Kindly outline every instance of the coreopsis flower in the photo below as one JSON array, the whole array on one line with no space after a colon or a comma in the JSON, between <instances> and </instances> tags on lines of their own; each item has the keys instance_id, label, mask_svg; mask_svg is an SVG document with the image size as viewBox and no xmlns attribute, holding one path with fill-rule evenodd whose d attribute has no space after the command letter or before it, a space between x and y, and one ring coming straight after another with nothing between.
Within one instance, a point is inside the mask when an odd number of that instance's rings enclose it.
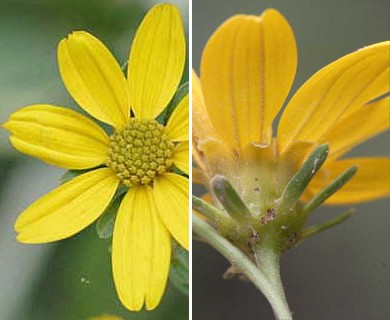
<instances>
[{"instance_id":1,"label":"coreopsis flower","mask_svg":"<svg viewBox=\"0 0 390 320\"><path fill-rule=\"evenodd\" d=\"M112 245L112 264L114 281L120 300L130 310L139 310L145 305L148 310L154 309L159 303L166 286L171 256L171 235L183 248L188 248L188 179L179 174L175 167L188 174L188 95L183 98L165 124L156 120L175 94L181 79L185 61L185 36L179 11L174 5L164 4L153 7L144 18L136 33L130 53L126 79L118 63L103 43L89 33L82 31L74 32L60 42L58 49L59 69L66 88L81 108L94 118L109 125L113 129L108 133L88 117L66 108L43 104L28 106L13 113L4 126L11 133L10 142L19 151L65 169L92 169L67 182L38 200L25 210L16 221L17 240L24 243L46 243L70 237L84 229L98 219L110 203L119 187L124 186L127 191L119 208L114 227Z\"/></svg>"},{"instance_id":2,"label":"coreopsis flower","mask_svg":"<svg viewBox=\"0 0 390 320\"><path fill-rule=\"evenodd\" d=\"M287 209L292 212L290 218L299 217L304 202L309 202L315 198L316 203L305 209L312 209L321 202L331 205L352 204L384 197L390 195L390 159L386 157L341 158L354 146L388 129L390 124L389 114L390 98L382 96L390 91L389 71L390 59L390 42L386 41L365 47L339 59L317 72L296 92L283 111L277 130L273 133L274 120L285 101L294 80L297 64L297 51L293 31L284 17L277 10L269 9L260 16L238 15L229 19L218 28L208 41L202 55L199 79L193 71L193 154L197 167L194 171L194 181L203 184L211 190L213 178L222 176L229 181L247 208L247 217L255 217L249 224L261 238L268 232L265 225L274 220ZM288 198L286 187L294 191L294 178L310 153L321 145L320 150L327 160L321 168L323 160L312 156L313 164L304 192L288 207L280 207ZM326 187L350 169L348 179L354 176L342 189L325 199ZM280 224L284 241L290 240L298 234L306 220L295 225L293 222ZM219 205L217 199L224 202L226 197L218 197L218 190L213 189L214 204ZM244 247L248 237L236 240ZM314 198L321 191L321 197ZM229 232L221 228L222 232Z\"/></svg>"}]
</instances>

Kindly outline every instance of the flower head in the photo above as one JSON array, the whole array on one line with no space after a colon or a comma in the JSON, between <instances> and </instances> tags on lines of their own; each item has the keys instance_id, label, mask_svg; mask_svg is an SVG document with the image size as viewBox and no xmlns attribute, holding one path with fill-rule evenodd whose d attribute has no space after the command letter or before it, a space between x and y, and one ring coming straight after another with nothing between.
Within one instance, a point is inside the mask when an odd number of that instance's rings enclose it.
<instances>
[{"instance_id":1,"label":"flower head","mask_svg":"<svg viewBox=\"0 0 390 320\"><path fill-rule=\"evenodd\" d=\"M220 26L210 38L203 52L200 71L200 80L193 72L193 155L198 168L194 170L194 180L204 184L209 188L215 183L213 191L222 185L221 175L230 182L253 216L267 223L279 215L277 210L289 184L311 152L321 145L324 159L313 158L315 176L310 176L311 181L294 210L299 211L303 201L307 201L352 166L358 167L357 174L338 192L327 198L325 204L351 204L375 199L390 195L390 158L384 157L339 159L358 144L388 129L390 98L382 96L390 91L389 73L390 45L388 41L368 46L339 59L317 72L297 91L284 110L276 132L272 133L274 121L288 94L294 79L297 65L297 51L293 31L283 16L274 9L265 11L260 17L244 15L233 16ZM300 229L302 225L291 227L290 236ZM320 162L328 158L319 171Z\"/></svg>"},{"instance_id":2,"label":"flower head","mask_svg":"<svg viewBox=\"0 0 390 320\"><path fill-rule=\"evenodd\" d=\"M14 147L20 151L54 165L67 169L91 169L57 188L34 203L19 216L15 225L19 241L25 243L42 243L60 240L72 236L92 223L103 213L114 197L120 185L126 186L127 192L119 208L115 222L112 244L112 261L114 280L120 300L129 310L140 310L145 302L147 310L154 309L159 303L166 285L171 255L171 235L183 248L188 248L188 179L177 173L175 167L188 174L188 95L182 99L166 123L161 123L157 118L167 106L175 93L181 79L185 60L185 38L179 11L174 6L166 4L153 7L143 20L136 33L130 53L126 79L119 65L106 47L95 37L85 31L76 31L60 42L58 49L59 69L66 88L79 105L91 116L111 126L113 131L108 133L89 118L74 111L62 107L42 104L25 107L15 112L4 126L11 134L10 140Z\"/></svg>"}]
</instances>

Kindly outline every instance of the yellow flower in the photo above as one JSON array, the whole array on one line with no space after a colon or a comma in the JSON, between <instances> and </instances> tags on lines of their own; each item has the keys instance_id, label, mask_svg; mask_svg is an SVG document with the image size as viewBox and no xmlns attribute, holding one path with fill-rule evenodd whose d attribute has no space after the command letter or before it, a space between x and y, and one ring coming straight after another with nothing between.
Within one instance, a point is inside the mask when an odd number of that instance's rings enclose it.
<instances>
[{"instance_id":1,"label":"yellow flower","mask_svg":"<svg viewBox=\"0 0 390 320\"><path fill-rule=\"evenodd\" d=\"M66 88L79 105L93 117L111 126L113 130L110 138L104 130L87 117L66 108L42 104L25 107L14 113L4 127L12 133L10 140L14 147L20 151L54 165L68 169L93 169L69 181L32 204L18 218L15 225L19 241L25 243L45 243L70 237L90 225L101 215L112 199L119 185L125 185L128 190L119 208L115 223L112 245L112 263L114 280L120 300L130 310L140 310L145 303L148 310L154 309L159 303L165 289L170 264L171 252L170 234L187 250L189 241L188 220L188 180L172 171L174 165L188 174L188 95L182 99L165 126L155 120L168 104L175 93L182 76L185 60L185 38L180 13L174 5L163 4L153 7L145 17L138 29L130 53L126 80L119 65L106 47L89 33L81 31L74 32L60 42L58 49L59 69Z\"/></svg>"},{"instance_id":2,"label":"yellow flower","mask_svg":"<svg viewBox=\"0 0 390 320\"><path fill-rule=\"evenodd\" d=\"M273 133L273 123L289 92L294 79L297 65L297 52L294 34L285 18L277 10L270 9L265 11L260 17L244 15L233 16L220 26L209 40L203 52L200 71L200 80L193 72L193 111L194 159L198 166L194 171L196 180L201 183L218 174L226 175L250 208L262 212L280 196L286 184L299 168L308 154L315 146L325 143L329 144L329 153L327 161L311 182L304 196L306 200L319 191L337 176L353 165L358 166L358 172L346 186L327 200L326 204L348 204L376 199L390 194L390 159L386 157L340 159L345 153L358 144L388 129L390 124L389 113L390 98L387 97L371 102L389 92L390 41L384 42L365 47L334 62L322 69L309 79L296 93L287 105L281 117L275 139Z\"/></svg>"}]
</instances>

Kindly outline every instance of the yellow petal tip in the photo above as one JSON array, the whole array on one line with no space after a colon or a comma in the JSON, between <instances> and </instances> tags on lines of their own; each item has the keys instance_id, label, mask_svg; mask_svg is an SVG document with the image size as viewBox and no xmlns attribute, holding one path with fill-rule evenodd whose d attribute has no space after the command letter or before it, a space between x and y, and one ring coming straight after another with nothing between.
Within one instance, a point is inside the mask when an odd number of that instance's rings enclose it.
<instances>
[{"instance_id":1,"label":"yellow petal tip","mask_svg":"<svg viewBox=\"0 0 390 320\"><path fill-rule=\"evenodd\" d=\"M276 9L272 8L267 8L269 9L264 10L262 14L261 13L261 17L265 16L273 14L272 15L284 16Z\"/></svg>"},{"instance_id":2,"label":"yellow petal tip","mask_svg":"<svg viewBox=\"0 0 390 320\"><path fill-rule=\"evenodd\" d=\"M91 35L87 32L83 30L74 30L68 34L65 38L60 41L62 42L67 40L71 40L72 38L76 38L82 36L87 36Z\"/></svg>"},{"instance_id":3,"label":"yellow petal tip","mask_svg":"<svg viewBox=\"0 0 390 320\"><path fill-rule=\"evenodd\" d=\"M1 125L2 128L10 132L11 132L11 126L10 122L11 122L10 120L5 122Z\"/></svg>"},{"instance_id":4,"label":"yellow petal tip","mask_svg":"<svg viewBox=\"0 0 390 320\"><path fill-rule=\"evenodd\" d=\"M25 244L33 244L36 242L32 241L29 237L26 237L24 233L20 233L16 236L16 240L20 243Z\"/></svg>"},{"instance_id":5,"label":"yellow petal tip","mask_svg":"<svg viewBox=\"0 0 390 320\"><path fill-rule=\"evenodd\" d=\"M154 5L151 9L151 11L154 10L167 8L175 10L178 10L177 6L173 4L169 3L161 3Z\"/></svg>"},{"instance_id":6,"label":"yellow petal tip","mask_svg":"<svg viewBox=\"0 0 390 320\"><path fill-rule=\"evenodd\" d=\"M156 301L154 301L150 302L146 301L146 309L147 311L151 311L157 308L160 302L160 300Z\"/></svg>"},{"instance_id":7,"label":"yellow petal tip","mask_svg":"<svg viewBox=\"0 0 390 320\"><path fill-rule=\"evenodd\" d=\"M20 233L22 229L22 228L26 226L26 224L23 218L23 215L19 215L19 216L16 220L14 226L14 228L15 232Z\"/></svg>"},{"instance_id":8,"label":"yellow petal tip","mask_svg":"<svg viewBox=\"0 0 390 320\"><path fill-rule=\"evenodd\" d=\"M131 301L134 300L129 297L121 297L119 294L119 297L122 303L126 308L127 309L132 312L138 312L142 310L144 303L144 301Z\"/></svg>"}]
</instances>

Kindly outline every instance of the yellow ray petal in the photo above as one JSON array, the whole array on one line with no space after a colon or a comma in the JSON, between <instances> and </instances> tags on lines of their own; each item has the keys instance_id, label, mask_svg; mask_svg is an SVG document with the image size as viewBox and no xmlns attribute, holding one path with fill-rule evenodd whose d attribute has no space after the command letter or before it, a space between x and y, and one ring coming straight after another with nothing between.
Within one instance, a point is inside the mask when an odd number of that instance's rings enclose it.
<instances>
[{"instance_id":1,"label":"yellow ray petal","mask_svg":"<svg viewBox=\"0 0 390 320\"><path fill-rule=\"evenodd\" d=\"M168 122L166 127L167 133L169 137L172 141L185 141L189 139L188 135L189 127L189 110L188 106L189 98L187 94L181 101L172 114Z\"/></svg>"},{"instance_id":2,"label":"yellow ray petal","mask_svg":"<svg viewBox=\"0 0 390 320\"><path fill-rule=\"evenodd\" d=\"M389 91L390 87L389 75L390 59L390 41L363 48L332 63L318 72L312 77L299 89L286 108L281 119L278 132L279 151L283 152L293 141L319 141L337 121L353 112L371 100Z\"/></svg>"},{"instance_id":3,"label":"yellow ray petal","mask_svg":"<svg viewBox=\"0 0 390 320\"><path fill-rule=\"evenodd\" d=\"M174 163L179 169L187 174L189 173L189 149L188 142L181 142L175 149L173 157L173 161Z\"/></svg>"},{"instance_id":4,"label":"yellow ray petal","mask_svg":"<svg viewBox=\"0 0 390 320\"><path fill-rule=\"evenodd\" d=\"M154 187L154 196L159 214L166 227L176 240L181 245L188 250L189 244L189 197L188 193L189 185L189 180L176 174L168 173L155 180Z\"/></svg>"},{"instance_id":5,"label":"yellow ray petal","mask_svg":"<svg viewBox=\"0 0 390 320\"><path fill-rule=\"evenodd\" d=\"M33 105L21 109L12 114L10 119L2 126L12 133L11 142L16 149L24 153L42 160L50 164L69 169L80 169L91 168L102 164L106 161L109 144L109 139L103 129L86 117L76 112L69 109L47 105Z\"/></svg>"},{"instance_id":6,"label":"yellow ray petal","mask_svg":"<svg viewBox=\"0 0 390 320\"><path fill-rule=\"evenodd\" d=\"M130 108L127 83L126 85L126 80L118 63L103 43L89 33L82 31L77 31L69 35L67 39L63 39L58 46L58 60L60 72L64 83L68 91L80 106L96 118L119 129L125 125L130 115Z\"/></svg>"},{"instance_id":7,"label":"yellow ray petal","mask_svg":"<svg viewBox=\"0 0 390 320\"><path fill-rule=\"evenodd\" d=\"M294 35L288 23L280 13L271 9L264 12L260 17L240 15L233 17L225 22L213 35L208 42L203 53L201 65L201 82L206 105L212 122L219 133L226 143L239 150L243 148L250 142L270 143L272 136L272 123L283 103L289 91L295 75L297 62L297 53Z\"/></svg>"},{"instance_id":8,"label":"yellow ray petal","mask_svg":"<svg viewBox=\"0 0 390 320\"><path fill-rule=\"evenodd\" d=\"M199 79L194 70L192 70L192 106L193 134L200 145L203 141L212 140L220 140L212 124L207 111L204 100L201 84Z\"/></svg>"},{"instance_id":9,"label":"yellow ray petal","mask_svg":"<svg viewBox=\"0 0 390 320\"><path fill-rule=\"evenodd\" d=\"M202 151L203 156L202 158L204 167L205 167L208 176L211 177L217 174L224 174L230 178L237 177L238 162L239 158L229 149L224 144L219 141L209 140L210 141L203 142L202 145L197 144L196 148Z\"/></svg>"},{"instance_id":10,"label":"yellow ray petal","mask_svg":"<svg viewBox=\"0 0 390 320\"><path fill-rule=\"evenodd\" d=\"M343 118L329 131L325 134L320 143L328 142L330 146L330 153L328 159L332 160L340 157L358 144L390 128L390 97L388 97L364 106L352 113L348 116Z\"/></svg>"},{"instance_id":11,"label":"yellow ray petal","mask_svg":"<svg viewBox=\"0 0 390 320\"><path fill-rule=\"evenodd\" d=\"M200 143L204 141L211 140L220 140L216 131L212 124L205 105L203 96L202 87L199 79L194 70L192 70L192 130L196 140Z\"/></svg>"},{"instance_id":12,"label":"yellow ray petal","mask_svg":"<svg viewBox=\"0 0 390 320\"><path fill-rule=\"evenodd\" d=\"M42 243L60 240L71 236L84 229L96 220L104 210L110 202L117 188L119 182L111 170L107 168L97 169L81 175L64 184L42 197L25 210L18 218L15 224L15 229L19 234L17 238L20 242L27 243Z\"/></svg>"},{"instance_id":13,"label":"yellow ray petal","mask_svg":"<svg viewBox=\"0 0 390 320\"><path fill-rule=\"evenodd\" d=\"M161 221L154 203L152 191L150 187L137 187L130 190L125 197L119 209L115 224L113 237L112 260L115 285L120 299L125 306L132 311L139 311L143 306L145 301L147 310L152 310L158 305L165 290L166 283L170 262L171 249L169 234Z\"/></svg>"},{"instance_id":14,"label":"yellow ray petal","mask_svg":"<svg viewBox=\"0 0 390 320\"><path fill-rule=\"evenodd\" d=\"M206 173L206 169L205 164L203 160L203 156L201 152L197 147L197 144L194 135L192 135L192 162L193 166L195 166L199 167L199 170L205 173Z\"/></svg>"},{"instance_id":15,"label":"yellow ray petal","mask_svg":"<svg viewBox=\"0 0 390 320\"><path fill-rule=\"evenodd\" d=\"M289 173L295 174L302 165L316 145L311 142L301 141L297 141L292 144L289 147L284 153L279 156L278 160L278 164L279 168L278 171L282 174L287 174L286 178L290 178L292 177Z\"/></svg>"},{"instance_id":16,"label":"yellow ray petal","mask_svg":"<svg viewBox=\"0 0 390 320\"><path fill-rule=\"evenodd\" d=\"M195 184L203 185L207 186L209 181L202 170L196 167L192 167L192 176L191 174L192 179L192 183Z\"/></svg>"},{"instance_id":17,"label":"yellow ray petal","mask_svg":"<svg viewBox=\"0 0 390 320\"><path fill-rule=\"evenodd\" d=\"M192 70L192 122L193 140L195 140L196 144L199 148L199 150L202 150L202 144L211 141L218 141L221 143L223 143L211 122L208 112L205 105L203 94L200 81L194 70Z\"/></svg>"},{"instance_id":18,"label":"yellow ray petal","mask_svg":"<svg viewBox=\"0 0 390 320\"><path fill-rule=\"evenodd\" d=\"M373 200L390 195L390 158L355 158L331 162L322 169L317 174L309 185L309 189L312 194L316 193L348 168L355 165L359 167L355 176L346 185L327 200L325 204L337 204L337 205L358 203Z\"/></svg>"},{"instance_id":19,"label":"yellow ray petal","mask_svg":"<svg viewBox=\"0 0 390 320\"><path fill-rule=\"evenodd\" d=\"M168 4L161 4L153 7L144 18L136 33L131 49L129 60L128 73L128 79L130 87L131 105L137 116L141 118L155 118L166 107L173 96L181 79L185 60L185 39L180 12L175 6Z\"/></svg>"},{"instance_id":20,"label":"yellow ray petal","mask_svg":"<svg viewBox=\"0 0 390 320\"><path fill-rule=\"evenodd\" d=\"M218 173L221 166L230 165L233 161L233 153L230 147L222 141L211 122L205 105L200 81L195 72L192 70L192 119L193 141L193 158L200 168L206 173L207 169L206 163L202 161L201 152L204 154L208 161L209 169L214 173Z\"/></svg>"}]
</instances>

